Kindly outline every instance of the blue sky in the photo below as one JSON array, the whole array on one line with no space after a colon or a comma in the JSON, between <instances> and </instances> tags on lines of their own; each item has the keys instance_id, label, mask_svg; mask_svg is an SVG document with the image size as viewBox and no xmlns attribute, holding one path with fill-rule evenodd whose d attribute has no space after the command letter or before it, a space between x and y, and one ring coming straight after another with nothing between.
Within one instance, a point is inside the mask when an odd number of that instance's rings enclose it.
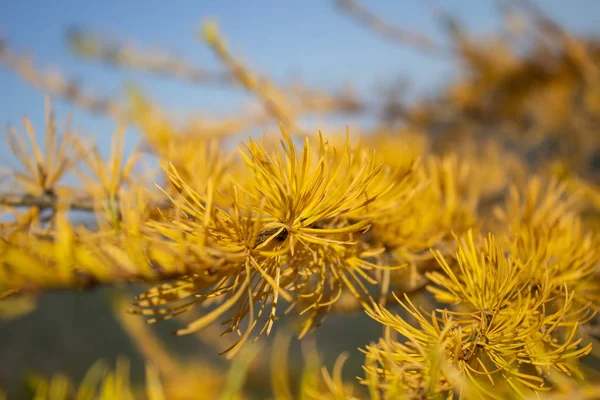
<instances>
[{"instance_id":1,"label":"blue sky","mask_svg":"<svg viewBox=\"0 0 600 400\"><path fill-rule=\"evenodd\" d=\"M141 1L45 1L24 0L0 2L0 33L14 51L32 53L37 66L58 67L67 76L78 79L90 90L102 95L118 96L127 82L139 83L153 99L170 109L185 113L220 114L235 111L245 97L241 93L214 87L200 87L109 68L85 61L71 54L65 41L65 32L69 27L78 26L111 36L129 40L143 46L164 48L184 57L196 65L216 70L221 66L205 45L196 39L199 24L204 18L211 17L216 19L232 50L257 70L281 80L298 75L310 86L334 89L348 83L360 92L372 97L383 83L397 77L409 78L415 88L414 95L430 91L446 82L453 73L453 64L439 57L425 55L406 47L399 47L381 40L336 10L332 1L306 0L301 2L263 1L184 1L168 2L155 0ZM40 131L43 126L43 95L0 65L0 125L19 125L22 115L29 115ZM358 1L374 12L399 26L443 40L443 36L425 3L417 0L393 1ZM600 34L600 1L592 0L573 1L549 0L544 2L545 9L564 26L577 32ZM473 33L484 34L497 30L500 25L493 0L436 0L438 4L454 13ZM79 110L62 101L55 101L59 121L73 111L75 124L83 133L96 136L100 147L106 148L115 123ZM0 147L0 162L8 157L6 150Z\"/></svg>"}]
</instances>

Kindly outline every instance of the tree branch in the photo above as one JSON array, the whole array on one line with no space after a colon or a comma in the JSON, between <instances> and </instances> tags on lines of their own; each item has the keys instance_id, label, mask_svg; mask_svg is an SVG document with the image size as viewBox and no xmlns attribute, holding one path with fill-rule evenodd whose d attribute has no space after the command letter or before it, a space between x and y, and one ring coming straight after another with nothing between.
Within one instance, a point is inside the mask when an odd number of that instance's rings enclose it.
<instances>
[{"instance_id":1,"label":"tree branch","mask_svg":"<svg viewBox=\"0 0 600 400\"><path fill-rule=\"evenodd\" d=\"M367 9L362 7L353 0L336 0L336 4L340 10L354 18L367 28L384 38L399 44L412 46L420 50L430 53L441 53L443 50L440 45L428 37L424 35L409 31L395 26L373 14Z\"/></svg>"},{"instance_id":2,"label":"tree branch","mask_svg":"<svg viewBox=\"0 0 600 400\"><path fill-rule=\"evenodd\" d=\"M114 41L110 41L102 37L77 28L70 28L67 34L67 40L73 52L82 57L100 62L115 67L125 67L161 76L171 77L195 84L204 84L211 83L219 85L231 85L236 82L227 71L210 71L199 68L173 55L157 50L148 51Z\"/></svg>"},{"instance_id":3,"label":"tree branch","mask_svg":"<svg viewBox=\"0 0 600 400\"><path fill-rule=\"evenodd\" d=\"M59 198L55 195L50 193L38 195L14 193L0 193L0 205L12 207L36 207L40 209L51 209L56 208L60 205L63 205L69 209L75 211L83 211L92 212L97 209L97 203L92 197L77 197L70 199ZM149 202L149 208L165 208L169 206L169 203L164 201L158 202Z\"/></svg>"},{"instance_id":4,"label":"tree branch","mask_svg":"<svg viewBox=\"0 0 600 400\"><path fill-rule=\"evenodd\" d=\"M127 120L127 112L113 100L97 97L83 91L80 84L75 81L66 79L59 72L51 73L45 73L36 68L29 57L16 54L10 51L4 41L0 37L0 62L15 72L37 89L62 97L82 108L102 115L106 115L117 120Z\"/></svg>"}]
</instances>

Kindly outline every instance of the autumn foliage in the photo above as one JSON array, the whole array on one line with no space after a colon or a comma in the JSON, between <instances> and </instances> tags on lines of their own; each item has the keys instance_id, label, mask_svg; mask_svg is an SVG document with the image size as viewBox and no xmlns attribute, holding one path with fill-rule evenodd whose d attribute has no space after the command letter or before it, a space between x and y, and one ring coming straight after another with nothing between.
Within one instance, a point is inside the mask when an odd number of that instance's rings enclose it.
<instances>
[{"instance_id":1,"label":"autumn foliage","mask_svg":"<svg viewBox=\"0 0 600 400\"><path fill-rule=\"evenodd\" d=\"M373 132L358 132L351 126L319 131L306 126L303 118L312 115L355 114L369 112L363 101L349 92L333 94L306 87L279 83L257 74L230 51L214 22L205 22L201 36L225 66L221 74L202 71L185 62L110 41L83 31L71 31L70 42L77 55L113 65L169 76L194 84L215 81L253 93L262 108L219 121L196 117L179 124L137 87L130 87L122 100L97 99L62 76L47 75L3 43L0 47L0 61L42 91L116 120L110 156L104 159L96 147L56 119L48 102L45 127L35 127L27 120L6 133L7 144L20 164L3 172L12 187L0 193L0 298L8 304L54 290L90 290L95 287L142 283L149 287L134 298L118 299L116 313L147 359L146 384L142 391L129 381L129 363L121 358L113 370L96 363L79 386L62 375L31 380L35 399L197 398L199 391L215 398L249 398L243 379L254 358L263 358L272 364L272 398L470 399L545 398L596 398L600 395L597 344L600 295L598 128L600 117L600 43L565 32L528 1L506 11L507 35L477 42L446 12L438 16L454 46L447 50L427 38L390 25L356 3L339 0L339 9L383 38L427 52L450 52L464 64L462 75L432 98L415 104L385 104ZM306 341L328 315L364 311L372 324L381 325L381 338L352 355L364 358L363 374L353 381L342 375L343 354L332 368L321 368L317 348L307 352L302 379L292 379L287 354L290 338L276 327L289 320L298 338ZM189 366L173 359L145 324L171 319L180 323L176 336L217 330L215 350L231 361L230 372L218 374L200 363ZM139 146L129 154L123 150L126 126L136 127L142 134ZM515 18L525 19L530 31L516 30ZM257 129L267 133L242 140L241 135ZM262 352L268 342L273 349L271 359ZM527 52L516 51L522 41L530 45Z\"/></svg>"}]
</instances>

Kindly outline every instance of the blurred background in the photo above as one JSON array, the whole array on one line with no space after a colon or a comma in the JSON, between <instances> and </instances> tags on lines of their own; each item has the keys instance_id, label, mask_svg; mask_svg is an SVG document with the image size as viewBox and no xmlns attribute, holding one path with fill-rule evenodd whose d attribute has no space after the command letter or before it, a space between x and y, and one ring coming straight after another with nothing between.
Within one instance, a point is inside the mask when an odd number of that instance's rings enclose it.
<instances>
[{"instance_id":1,"label":"blurred background","mask_svg":"<svg viewBox=\"0 0 600 400\"><path fill-rule=\"evenodd\" d=\"M424 36L440 46L441 51L429 51L417 48L408 41L403 45L379 35L358 22L336 2L313 0L295 4L282 4L276 1L261 2L260 6L249 7L242 1L181 2L175 7L155 0L143 4L114 1L82 3L66 1L42 4L34 1L2 3L0 15L0 33L7 47L16 54L30 56L37 67L50 72L58 71L96 96L107 99L122 97L127 84L140 85L153 100L181 118L194 113L213 117L233 115L254 99L252 95L219 82L218 75L224 73L223 65L200 39L200 22L207 18L214 18L229 43L231 51L241 57L254 71L282 83L302 82L306 87L332 92L350 90L374 108L383 104L391 87L400 86L397 95L410 102L416 102L451 82L460 73L461 59L452 55L452 40L435 12L441 7L458 20L466 32L478 39L503 33L504 23L499 1L380 1L359 3L373 14L406 31ZM124 68L112 68L76 54L68 39L75 30L82 30L148 51L159 50L187 62L198 69L217 76L198 85ZM36 127L42 125L44 116L43 95L9 69L0 68L0 120L4 124L18 125L22 116L28 115ZM593 0L565 1L549 0L543 2L544 12L568 31L587 36L599 34L600 3ZM56 95L53 102L60 117L73 112L75 126L97 137L99 145L106 148L116 123L81 110ZM361 119L351 115L332 122L338 130L347 124L354 128L372 125L375 112L361 114ZM313 122L312 129L324 127Z\"/></svg>"},{"instance_id":2,"label":"blurred background","mask_svg":"<svg viewBox=\"0 0 600 400\"><path fill-rule=\"evenodd\" d=\"M473 71L473 64L457 37L470 37L483 48L501 37L509 41L516 54L529 52L539 41L518 39L519 34L530 39L531 19L521 17L510 1L310 1L296 2L263 1L251 7L245 1L163 2L78 2L65 0L53 2L5 1L0 4L0 124L21 127L21 117L28 115L41 138L44 132L44 92L49 94L59 121L72 114L74 127L85 136L93 137L102 152L108 153L112 135L122 118L116 117L109 105L140 92L182 125L195 117L201 126L211 128L261 109L260 96L232 78L231 68L203 41L200 22L210 19L216 22L230 52L258 77L267 77L277 89L293 98L308 93L321 92L338 102L331 112L317 105L315 111L296 116L299 128L311 133L318 129L343 131L348 124L351 131L366 133L380 129L403 130L410 110L444 96L450 86ZM120 288L81 293L52 293L37 299L39 306L30 314L14 318L2 313L0 324L0 387L6 388L12 397L26 396L24 379L36 373L47 377L61 370L78 381L98 358L113 363L120 354L131 360L134 381L143 378L143 351L131 341L131 332L137 329L124 327L117 298ZM380 328L363 322L362 312L329 317L315 336L325 363L329 367L342 351L352 352L345 372L351 377L359 375L362 356L355 350L380 336ZM595 38L600 34L600 2L593 0L566 1L552 0L537 3L549 19L577 38ZM152 327L164 345L184 359L203 360L216 369L227 367L212 342L217 336L172 338L172 323ZM155 54L154 69L119 64L116 50L126 48L137 54ZM237 126L235 135L255 135L274 128L277 116ZM131 151L140 138L139 126L127 123L126 150ZM179 80L171 77L173 70L161 74L160 65L172 65L164 60L179 61ZM5 146L0 146L0 159L3 167L15 161ZM106 42L108 50L100 55L90 43ZM259 367L254 382L268 384L268 377L261 376ZM81 92L91 100L81 106ZM143 288L125 288L129 295Z\"/></svg>"}]
</instances>

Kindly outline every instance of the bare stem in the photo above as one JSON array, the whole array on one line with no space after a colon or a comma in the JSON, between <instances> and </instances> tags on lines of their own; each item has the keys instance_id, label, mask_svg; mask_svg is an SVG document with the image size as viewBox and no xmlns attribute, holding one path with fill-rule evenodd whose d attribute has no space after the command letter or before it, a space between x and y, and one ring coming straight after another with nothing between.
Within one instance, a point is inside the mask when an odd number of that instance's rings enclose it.
<instances>
[{"instance_id":1,"label":"bare stem","mask_svg":"<svg viewBox=\"0 0 600 400\"><path fill-rule=\"evenodd\" d=\"M35 207L41 209L51 209L56 208L60 205L71 210L93 212L98 208L98 204L93 197L77 197L69 199L59 198L53 194L44 194L38 195L14 193L0 193L0 205L12 207ZM149 204L150 208L165 208L170 205L165 202L154 202Z\"/></svg>"}]
</instances>

